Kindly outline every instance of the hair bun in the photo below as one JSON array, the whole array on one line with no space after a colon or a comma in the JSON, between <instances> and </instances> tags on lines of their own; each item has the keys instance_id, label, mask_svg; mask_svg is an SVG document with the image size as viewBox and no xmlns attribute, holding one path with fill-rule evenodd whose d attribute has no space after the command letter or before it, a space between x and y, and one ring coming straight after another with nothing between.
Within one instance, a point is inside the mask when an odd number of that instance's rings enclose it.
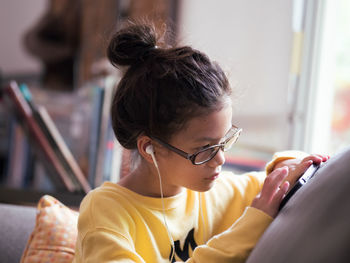
<instances>
[{"instance_id":1,"label":"hair bun","mask_svg":"<svg viewBox=\"0 0 350 263\"><path fill-rule=\"evenodd\" d=\"M120 66L128 66L144 60L146 56L156 48L156 33L154 28L150 26L144 25L130 25L123 29L122 29L113 35L108 46L107 51L107 56L113 66L117 67Z\"/></svg>"}]
</instances>

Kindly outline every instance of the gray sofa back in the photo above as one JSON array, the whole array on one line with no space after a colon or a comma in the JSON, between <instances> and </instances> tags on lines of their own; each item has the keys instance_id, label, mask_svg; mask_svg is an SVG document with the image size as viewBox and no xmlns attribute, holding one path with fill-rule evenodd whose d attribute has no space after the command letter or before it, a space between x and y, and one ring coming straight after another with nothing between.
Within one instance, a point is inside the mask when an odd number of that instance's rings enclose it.
<instances>
[{"instance_id":1,"label":"gray sofa back","mask_svg":"<svg viewBox=\"0 0 350 263\"><path fill-rule=\"evenodd\" d=\"M350 147L340 153L334 156L322 167L317 172L314 177L295 194L289 201L269 227L261 238L248 259L246 263L280 263L291 262L295 263L350 262Z\"/></svg>"},{"instance_id":2,"label":"gray sofa back","mask_svg":"<svg viewBox=\"0 0 350 263\"><path fill-rule=\"evenodd\" d=\"M36 219L36 208L16 205L0 204L0 262L7 263L18 263L25 248L28 239L34 228Z\"/></svg>"}]
</instances>

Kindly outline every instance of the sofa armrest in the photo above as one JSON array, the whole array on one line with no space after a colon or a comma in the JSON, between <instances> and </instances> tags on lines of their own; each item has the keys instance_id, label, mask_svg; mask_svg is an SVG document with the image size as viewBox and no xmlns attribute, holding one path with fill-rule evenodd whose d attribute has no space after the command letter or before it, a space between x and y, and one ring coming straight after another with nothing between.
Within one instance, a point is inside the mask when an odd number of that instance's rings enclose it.
<instances>
[{"instance_id":1,"label":"sofa armrest","mask_svg":"<svg viewBox=\"0 0 350 263\"><path fill-rule=\"evenodd\" d=\"M350 147L334 156L321 168L317 172L314 177L295 194L281 211L263 235L249 257L246 263L272 263L293 262L304 263L335 262L339 263L344 262L349 262L350 253L349 249L350 235Z\"/></svg>"},{"instance_id":2,"label":"sofa armrest","mask_svg":"<svg viewBox=\"0 0 350 263\"><path fill-rule=\"evenodd\" d=\"M21 256L25 248L28 239L35 226L36 214L36 207L31 207L16 205L4 204L0 204L0 231L1 243L0 248L1 262L9 262L7 263L16 262L16 263L20 262Z\"/></svg>"}]
</instances>

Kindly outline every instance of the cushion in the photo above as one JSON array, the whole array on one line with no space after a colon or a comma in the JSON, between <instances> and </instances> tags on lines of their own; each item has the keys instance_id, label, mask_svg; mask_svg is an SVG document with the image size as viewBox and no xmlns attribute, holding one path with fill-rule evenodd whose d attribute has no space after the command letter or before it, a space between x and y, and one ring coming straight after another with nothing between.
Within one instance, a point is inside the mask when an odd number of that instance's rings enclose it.
<instances>
[{"instance_id":1,"label":"cushion","mask_svg":"<svg viewBox=\"0 0 350 263\"><path fill-rule=\"evenodd\" d=\"M301 263L340 262L349 262L350 254L350 229L349 225L350 219L350 147L334 156L322 167L318 170L314 177L295 194L281 211L263 235L249 257L247 263L268 263L296 262Z\"/></svg>"},{"instance_id":2,"label":"cushion","mask_svg":"<svg viewBox=\"0 0 350 263\"><path fill-rule=\"evenodd\" d=\"M58 262L62 263L71 262L74 256L75 244L77 236L77 226L78 212L72 210L61 203L53 197L48 195L45 195L39 200L37 208L36 224L32 233L28 241L24 252L21 259L21 263L38 262L50 262L54 263Z\"/></svg>"}]
</instances>

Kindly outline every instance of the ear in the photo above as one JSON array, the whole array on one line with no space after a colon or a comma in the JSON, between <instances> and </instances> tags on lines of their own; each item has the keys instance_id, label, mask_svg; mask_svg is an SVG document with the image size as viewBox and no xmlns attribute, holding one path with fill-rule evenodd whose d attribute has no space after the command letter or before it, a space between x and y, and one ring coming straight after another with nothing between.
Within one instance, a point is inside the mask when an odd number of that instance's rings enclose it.
<instances>
[{"instance_id":1,"label":"ear","mask_svg":"<svg viewBox=\"0 0 350 263\"><path fill-rule=\"evenodd\" d=\"M150 154L146 152L146 150L147 146L151 145L152 141L150 137L143 135L142 135L137 138L137 144L138 150L140 154L143 158L144 159L148 162L153 164L153 160Z\"/></svg>"}]
</instances>

